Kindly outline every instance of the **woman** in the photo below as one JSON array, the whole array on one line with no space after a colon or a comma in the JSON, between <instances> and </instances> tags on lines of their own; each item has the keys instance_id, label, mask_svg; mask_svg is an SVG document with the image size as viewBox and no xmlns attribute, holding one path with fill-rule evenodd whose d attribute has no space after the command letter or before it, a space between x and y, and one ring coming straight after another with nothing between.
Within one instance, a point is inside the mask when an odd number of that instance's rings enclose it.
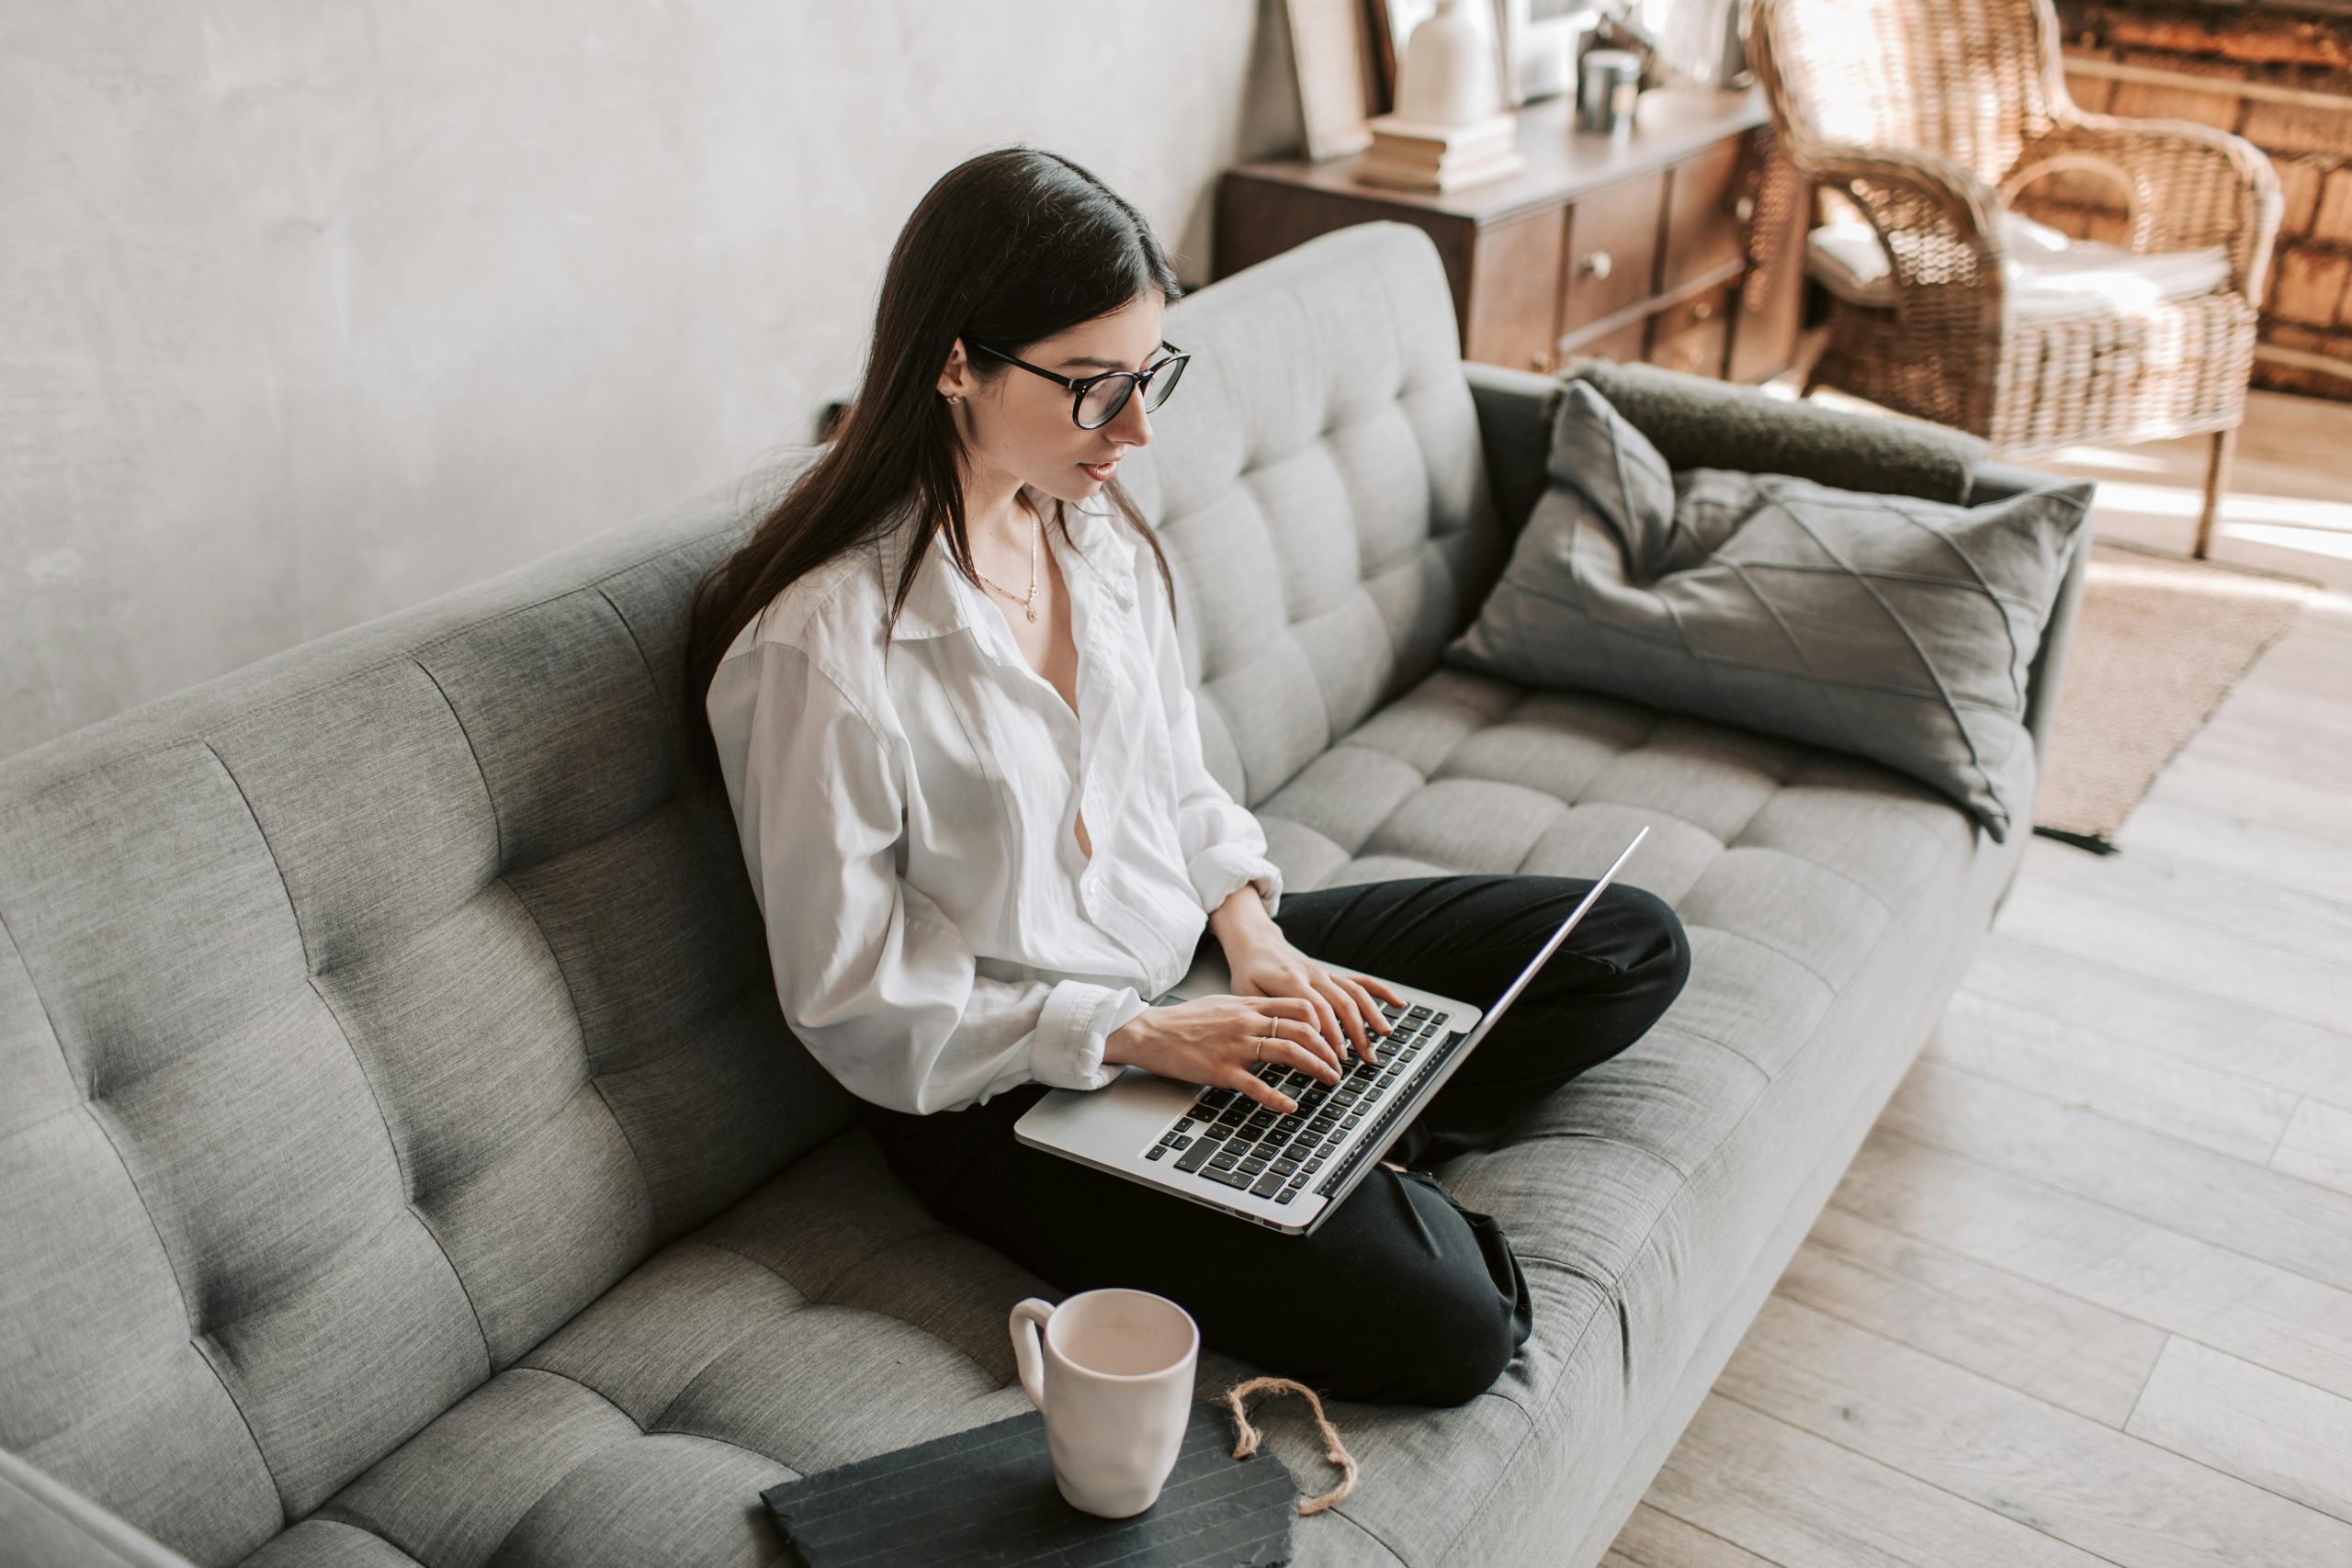
<instances>
[{"instance_id":1,"label":"woman","mask_svg":"<svg viewBox=\"0 0 2352 1568\"><path fill-rule=\"evenodd\" d=\"M1430 876L1285 894L1260 827L1207 771L1174 625L1173 582L1155 536L1115 477L1187 363L1161 334L1179 285L1143 218L1087 172L1054 154L1020 147L976 156L938 181L911 215L888 263L864 385L825 451L695 594L687 685L709 728L696 754L724 779L764 917L780 1004L797 1038L854 1093L888 1160L936 1213L1070 1292L1113 1283L1157 1291L1187 1306L1211 1344L1347 1398L1457 1404L1490 1386L1531 1331L1532 1298L1494 1221L1459 1207L1421 1167L1499 1142L1515 1114L1640 1036L1681 987L1689 953L1671 910L1641 891L1614 886L1369 1179L1310 1236L1288 1236L1016 1143L1012 1125L1049 1088L1099 1089L1128 1064L1185 1082L1227 1086L1287 1113L1296 1102L1251 1071L1262 1060L1334 1083L1343 1052L1375 1060L1394 989L1363 971L1476 1000L1498 995L1591 884L1552 876ZM1222 946L1236 994L1149 1009L1211 938Z\"/></svg>"}]
</instances>

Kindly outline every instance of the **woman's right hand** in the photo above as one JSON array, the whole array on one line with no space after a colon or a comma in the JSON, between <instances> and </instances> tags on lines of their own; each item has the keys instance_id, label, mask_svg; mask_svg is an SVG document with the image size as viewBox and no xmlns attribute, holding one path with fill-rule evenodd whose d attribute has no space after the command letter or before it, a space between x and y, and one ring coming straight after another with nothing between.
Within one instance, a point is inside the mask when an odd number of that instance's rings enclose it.
<instances>
[{"instance_id":1,"label":"woman's right hand","mask_svg":"<svg viewBox=\"0 0 2352 1568\"><path fill-rule=\"evenodd\" d=\"M1312 1002L1295 997L1217 995L1164 1007L1150 1007L1108 1037L1103 1061L1111 1065L1132 1064L1170 1079L1235 1089L1279 1111L1295 1112L1298 1104L1258 1077L1252 1068L1261 1060L1297 1068L1331 1085L1341 1080L1337 1051L1324 1036Z\"/></svg>"}]
</instances>

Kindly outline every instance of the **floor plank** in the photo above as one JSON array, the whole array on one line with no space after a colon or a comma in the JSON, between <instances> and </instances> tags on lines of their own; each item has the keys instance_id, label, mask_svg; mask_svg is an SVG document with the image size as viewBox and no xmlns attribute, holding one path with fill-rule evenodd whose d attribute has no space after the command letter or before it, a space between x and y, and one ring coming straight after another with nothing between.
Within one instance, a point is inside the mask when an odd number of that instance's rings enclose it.
<instances>
[{"instance_id":1,"label":"floor plank","mask_svg":"<svg viewBox=\"0 0 2352 1568\"><path fill-rule=\"evenodd\" d=\"M2352 1194L2352 1111L2311 1100L2303 1100L2293 1113L2269 1162L2273 1168Z\"/></svg>"},{"instance_id":2,"label":"floor plank","mask_svg":"<svg viewBox=\"0 0 2352 1568\"><path fill-rule=\"evenodd\" d=\"M2183 557L2192 548L2196 526L2194 501L2184 496L2181 503L2158 512L2136 513L2129 502L2136 498L2130 484L2101 479L2101 495L2094 502L2098 537ZM2217 528L2219 538L2213 558L2239 566L2329 584L2339 575L2328 561L2315 562L2312 553L2281 543L2283 532L2257 523L2250 528L2226 521ZM2064 475L2066 466L2037 461L2027 466ZM2071 477L2099 477L2086 473Z\"/></svg>"},{"instance_id":3,"label":"floor plank","mask_svg":"<svg viewBox=\"0 0 2352 1568\"><path fill-rule=\"evenodd\" d=\"M2343 1106L2352 1107L2352 1036L2040 945L1995 933L1962 984L1972 993L1996 998L2063 1020Z\"/></svg>"},{"instance_id":4,"label":"floor plank","mask_svg":"<svg viewBox=\"0 0 2352 1568\"><path fill-rule=\"evenodd\" d=\"M2290 926L2299 911L2317 908L2327 943L2338 943L2352 899L2352 843L2249 821L2236 813L2151 797L2142 802L2114 838L2121 854L2110 857L2076 856L2113 862L2099 869L2110 885L2125 890L2154 876L2135 863L2153 855L2162 864L2215 872L2207 886L2224 908L2208 908L2194 917L2210 924L2231 920L2230 929L2243 929L2248 919L2246 888L2257 895L2265 885L2277 891L2273 928ZM2177 871L2189 899L2200 890L2198 878ZM2247 932L2275 940L2277 930ZM2345 795L2346 809L2352 812L2352 795ZM2051 849L2067 848L2045 840Z\"/></svg>"},{"instance_id":5,"label":"floor plank","mask_svg":"<svg viewBox=\"0 0 2352 1568\"><path fill-rule=\"evenodd\" d=\"M2167 1343L2126 1430L2135 1436L2352 1523L2352 1401L2192 1342L2176 1338Z\"/></svg>"},{"instance_id":6,"label":"floor plank","mask_svg":"<svg viewBox=\"0 0 2352 1568\"><path fill-rule=\"evenodd\" d=\"M1781 1564L1735 1545L1666 1513L1645 1502L1639 1504L1601 1562L1601 1568L1785 1568Z\"/></svg>"},{"instance_id":7,"label":"floor plank","mask_svg":"<svg viewBox=\"0 0 2352 1568\"><path fill-rule=\"evenodd\" d=\"M1717 1393L2052 1538L2129 1568L2299 1568L2352 1561L2352 1524L1776 1295L1770 1296L1714 1386Z\"/></svg>"},{"instance_id":8,"label":"floor plank","mask_svg":"<svg viewBox=\"0 0 2352 1568\"><path fill-rule=\"evenodd\" d=\"M2098 1568L2098 1558L1888 1463L1770 1416L1719 1392L1709 1394L1651 1489L1649 1500L1661 1510L1751 1551L1795 1568L1885 1568L1894 1563L1927 1568Z\"/></svg>"},{"instance_id":9,"label":"floor plank","mask_svg":"<svg viewBox=\"0 0 2352 1568\"><path fill-rule=\"evenodd\" d=\"M2306 610L2285 634L2262 655L2245 679L2249 683L2326 696L2342 697L2346 689L2348 670L2352 670L2352 615L2339 615L2324 604Z\"/></svg>"},{"instance_id":10,"label":"floor plank","mask_svg":"<svg viewBox=\"0 0 2352 1568\"><path fill-rule=\"evenodd\" d=\"M2316 733L2338 742L2352 743L2352 694L2347 694L2341 674L2335 690L2307 691L2252 677L2267 657L2267 653L2248 672L2248 677L2232 689L2212 716L2238 725L2298 735ZM2314 619L2308 626L2299 615L2280 642L2298 634L2333 645L2341 635L2332 617ZM2331 629L2323 633L2312 632L2312 626L2325 626Z\"/></svg>"},{"instance_id":11,"label":"floor plank","mask_svg":"<svg viewBox=\"0 0 2352 1568\"><path fill-rule=\"evenodd\" d=\"M2257 1165L2268 1162L2301 1100L2295 1092L2138 1045L1969 991L1956 995L1921 1056L2013 1085Z\"/></svg>"},{"instance_id":12,"label":"floor plank","mask_svg":"<svg viewBox=\"0 0 2352 1568\"><path fill-rule=\"evenodd\" d=\"M2186 752L2176 757L2156 778L2148 795L2126 824L2129 832L2152 806L2165 804L2197 807L2211 815L2338 846L2352 846L2352 789L2304 784L2271 773L2234 767Z\"/></svg>"},{"instance_id":13,"label":"floor plank","mask_svg":"<svg viewBox=\"0 0 2352 1568\"><path fill-rule=\"evenodd\" d=\"M2052 1186L2332 1285L2352 1291L2352 1196L2288 1174L2224 1156L1924 1058L1898 1086L1879 1125L1930 1145Z\"/></svg>"},{"instance_id":14,"label":"floor plank","mask_svg":"<svg viewBox=\"0 0 2352 1568\"><path fill-rule=\"evenodd\" d=\"M1829 1202L1879 1226L2048 1287L2132 1320L2191 1338L2352 1398L2352 1292L2137 1217L1917 1143L1882 1127L1869 1134Z\"/></svg>"},{"instance_id":15,"label":"floor plank","mask_svg":"<svg viewBox=\"0 0 2352 1568\"><path fill-rule=\"evenodd\" d=\"M1886 1228L1833 1205L1826 1209L1775 1289L1788 1298L2119 1428L2130 1413L2167 1337L2164 1331L2041 1284Z\"/></svg>"},{"instance_id":16,"label":"floor plank","mask_svg":"<svg viewBox=\"0 0 2352 1568\"><path fill-rule=\"evenodd\" d=\"M2213 996L2326 1027L2352 1016L2352 967L2280 951L2267 944L2174 919L2132 903L2041 881L2020 880L2002 910L1996 931L2115 965L2140 976L2189 987Z\"/></svg>"},{"instance_id":17,"label":"floor plank","mask_svg":"<svg viewBox=\"0 0 2352 1568\"><path fill-rule=\"evenodd\" d=\"M2280 775L2327 787L2337 787L2352 772L2352 703L2302 691L2288 691L2252 683L2238 686L2185 750L2217 761Z\"/></svg>"}]
</instances>

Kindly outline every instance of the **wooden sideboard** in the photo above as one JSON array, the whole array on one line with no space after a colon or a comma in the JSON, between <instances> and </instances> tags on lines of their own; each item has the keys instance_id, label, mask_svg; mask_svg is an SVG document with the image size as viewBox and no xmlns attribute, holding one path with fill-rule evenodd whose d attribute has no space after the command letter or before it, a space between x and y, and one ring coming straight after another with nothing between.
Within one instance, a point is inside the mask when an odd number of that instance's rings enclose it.
<instances>
[{"instance_id":1,"label":"wooden sideboard","mask_svg":"<svg viewBox=\"0 0 2352 1568\"><path fill-rule=\"evenodd\" d=\"M1711 377L1759 381L1787 367L1794 355L1802 301L1802 183L1777 155L1760 92L1668 86L1643 93L1632 128L1617 137L1577 131L1566 96L1527 105L1518 112L1518 143L1527 166L1513 177L1452 192L1409 192L1361 184L1352 177L1361 154L1318 164L1287 159L1238 165L1221 176L1216 194L1213 275L1219 278L1331 230L1385 218L1418 225L1435 242L1451 287L1465 359L1549 372L1577 354L1642 360Z\"/></svg>"}]
</instances>

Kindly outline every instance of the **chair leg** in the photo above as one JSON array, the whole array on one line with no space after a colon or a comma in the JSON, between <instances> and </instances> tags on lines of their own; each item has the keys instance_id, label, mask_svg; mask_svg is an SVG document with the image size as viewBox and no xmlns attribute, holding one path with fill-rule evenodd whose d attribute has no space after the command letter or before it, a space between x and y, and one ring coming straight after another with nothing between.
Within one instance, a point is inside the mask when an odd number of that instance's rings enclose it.
<instances>
[{"instance_id":1,"label":"chair leg","mask_svg":"<svg viewBox=\"0 0 2352 1568\"><path fill-rule=\"evenodd\" d=\"M2202 559L2208 557L2213 526L2222 500L2226 495L2238 429L2233 425L2213 434L2201 511L2193 550L2193 557Z\"/></svg>"}]
</instances>

